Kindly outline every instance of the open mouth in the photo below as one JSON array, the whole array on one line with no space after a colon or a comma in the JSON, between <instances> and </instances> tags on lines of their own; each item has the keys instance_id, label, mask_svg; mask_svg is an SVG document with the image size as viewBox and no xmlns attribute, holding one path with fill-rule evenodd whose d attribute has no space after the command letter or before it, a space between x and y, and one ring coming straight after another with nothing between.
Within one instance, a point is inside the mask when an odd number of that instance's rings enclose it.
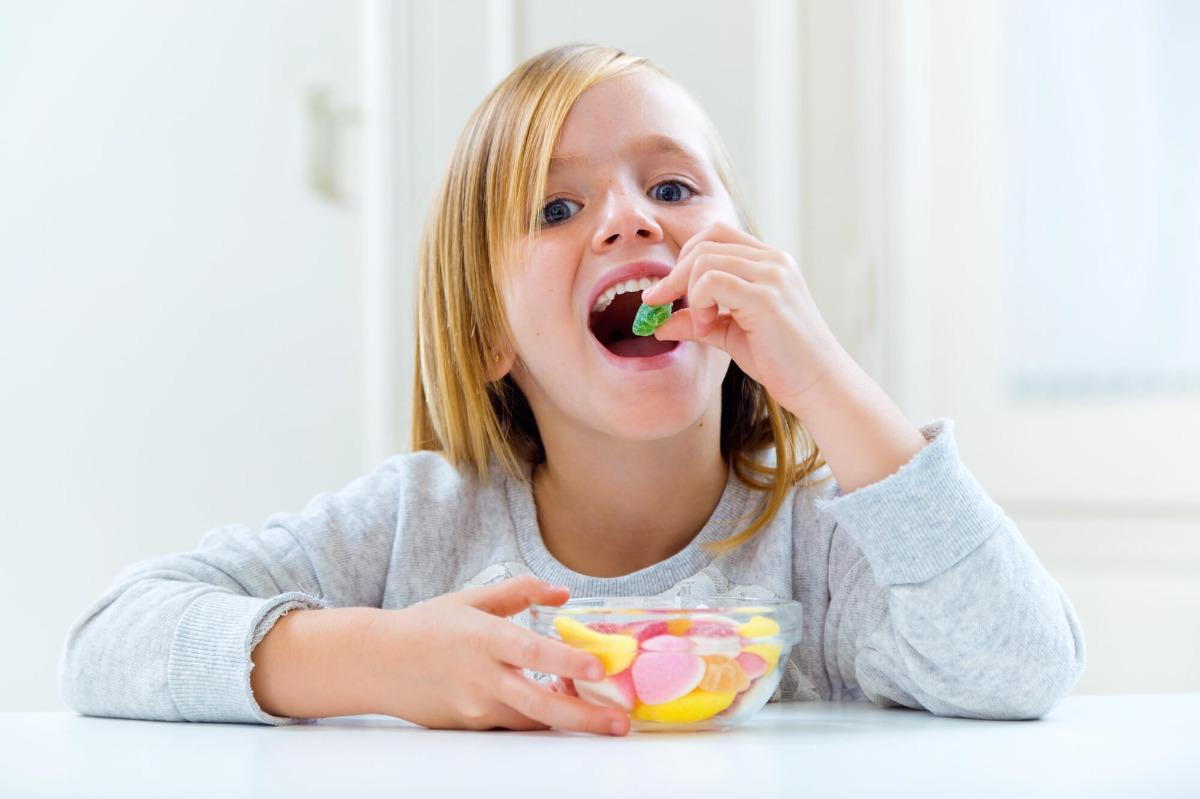
<instances>
[{"instance_id":1,"label":"open mouth","mask_svg":"<svg viewBox=\"0 0 1200 799\"><path fill-rule=\"evenodd\" d=\"M632 323L641 304L641 290L629 290L615 295L607 305L600 310L593 310L589 316L589 328L598 341L608 350L619 357L636 358L651 357L672 351L680 344L676 341L661 341L653 336L637 336L632 331ZM672 313L686 307L686 301L682 297L672 304Z\"/></svg>"}]
</instances>

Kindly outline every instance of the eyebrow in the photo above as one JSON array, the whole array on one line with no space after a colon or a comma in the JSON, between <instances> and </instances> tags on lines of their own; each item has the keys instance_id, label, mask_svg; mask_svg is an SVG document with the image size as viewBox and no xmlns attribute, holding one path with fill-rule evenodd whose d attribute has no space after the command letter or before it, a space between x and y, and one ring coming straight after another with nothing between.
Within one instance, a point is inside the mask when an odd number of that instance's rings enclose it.
<instances>
[{"instance_id":1,"label":"eyebrow","mask_svg":"<svg viewBox=\"0 0 1200 799\"><path fill-rule=\"evenodd\" d=\"M633 140L625 149L625 153L650 153L674 155L699 164L701 159L689 148L674 138L663 135L650 135ZM549 168L550 172L573 167L593 161L592 157L586 154L563 154L551 156Z\"/></svg>"}]
</instances>

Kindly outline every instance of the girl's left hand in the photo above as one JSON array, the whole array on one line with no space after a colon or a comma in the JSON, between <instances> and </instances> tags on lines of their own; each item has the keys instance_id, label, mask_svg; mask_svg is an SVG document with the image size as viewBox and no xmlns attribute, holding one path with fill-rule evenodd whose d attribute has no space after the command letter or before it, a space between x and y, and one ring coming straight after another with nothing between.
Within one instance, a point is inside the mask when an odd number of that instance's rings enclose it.
<instances>
[{"instance_id":1,"label":"girl's left hand","mask_svg":"<svg viewBox=\"0 0 1200 799\"><path fill-rule=\"evenodd\" d=\"M750 235L725 223L711 224L694 235L681 247L676 266L666 278L641 294L646 304L666 304L686 294L688 307L673 314L654 334L660 340L698 341L727 351L743 372L763 385L779 404L796 413L806 391L839 368L849 358L818 311L796 262L788 253L772 249Z\"/></svg>"}]
</instances>

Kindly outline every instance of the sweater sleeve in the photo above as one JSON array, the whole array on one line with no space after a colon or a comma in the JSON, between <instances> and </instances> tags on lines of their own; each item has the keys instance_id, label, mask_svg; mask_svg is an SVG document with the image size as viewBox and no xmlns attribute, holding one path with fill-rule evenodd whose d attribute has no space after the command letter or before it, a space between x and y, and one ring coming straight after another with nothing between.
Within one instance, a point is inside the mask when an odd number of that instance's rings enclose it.
<instances>
[{"instance_id":1,"label":"sweater sleeve","mask_svg":"<svg viewBox=\"0 0 1200 799\"><path fill-rule=\"evenodd\" d=\"M337 493L324 492L312 499L301 513L273 513L257 533L240 524L209 529L194 551L143 560L122 571L109 589L86 609L70 628L60 666L60 685L67 704L85 715L147 719L282 724L299 720L266 714L254 699L250 688L251 652L279 617L296 608L314 609L335 606L380 606L397 525L401 456L393 456L371 474L357 478Z\"/></svg>"},{"instance_id":2,"label":"sweater sleeve","mask_svg":"<svg viewBox=\"0 0 1200 799\"><path fill-rule=\"evenodd\" d=\"M835 483L830 496L814 501L825 525L832 525L828 572L830 604L825 627L827 669L836 695L860 692L875 703L925 709L938 715L998 719L1029 719L1044 716L1067 694L1082 672L1086 653L1080 623L1068 599L1021 536L1014 522L991 500L959 458L951 419L938 419L922 427L927 443L910 461L889 477L843 496Z\"/></svg>"}]
</instances>

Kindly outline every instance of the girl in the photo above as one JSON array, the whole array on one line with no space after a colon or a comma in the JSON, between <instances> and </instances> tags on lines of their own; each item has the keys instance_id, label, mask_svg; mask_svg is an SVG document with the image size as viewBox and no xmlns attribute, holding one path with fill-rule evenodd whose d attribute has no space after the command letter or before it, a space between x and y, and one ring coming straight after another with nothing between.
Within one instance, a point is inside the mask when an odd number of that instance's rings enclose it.
<instances>
[{"instance_id":1,"label":"girl","mask_svg":"<svg viewBox=\"0 0 1200 799\"><path fill-rule=\"evenodd\" d=\"M1083 668L1083 641L1075 612L1014 527L959 460L949 418L915 427L837 343L813 302L794 259L759 240L737 193L728 158L710 121L685 91L649 62L610 48L575 45L548 50L521 65L485 98L466 124L427 224L422 251L414 446L336 493L321 493L299 514L273 514L257 534L238 525L213 529L193 552L146 560L126 570L72 627L63 660L63 695L81 713L154 719L278 723L332 715L382 712L436 728L558 729L623 734L628 722L622 713L555 692L529 674L595 678L599 660L517 625L531 603L559 604L573 595L732 595L800 600L805 625L774 700L863 699L947 715L1005 719L1042 717L1068 692ZM652 337L632 336L629 325L641 300L678 309Z\"/></svg>"}]
</instances>

